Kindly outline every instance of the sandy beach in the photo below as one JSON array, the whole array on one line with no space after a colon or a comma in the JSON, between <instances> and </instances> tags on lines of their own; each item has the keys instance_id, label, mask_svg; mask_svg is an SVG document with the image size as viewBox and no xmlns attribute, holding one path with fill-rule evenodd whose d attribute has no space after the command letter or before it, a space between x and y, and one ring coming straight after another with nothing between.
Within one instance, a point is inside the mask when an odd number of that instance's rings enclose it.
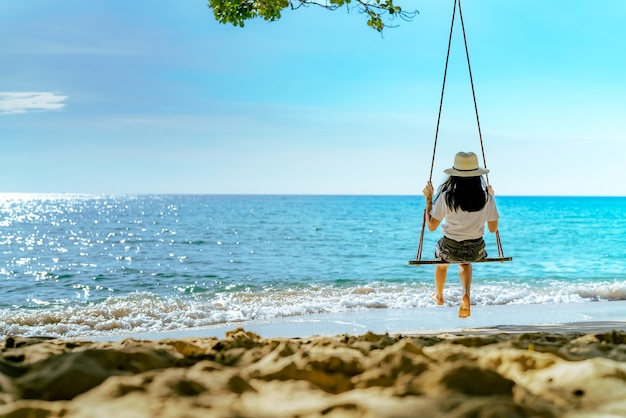
<instances>
[{"instance_id":1,"label":"sandy beach","mask_svg":"<svg viewBox=\"0 0 626 418\"><path fill-rule=\"evenodd\" d=\"M555 328L522 326L407 335L369 332L359 335L314 336L303 338L265 338L241 328L230 331L223 337L186 337L143 340L83 341L17 337L6 337L1 344L0 375L0 416L7 417L414 417L626 417L626 334L624 322L588 322Z\"/></svg>"}]
</instances>

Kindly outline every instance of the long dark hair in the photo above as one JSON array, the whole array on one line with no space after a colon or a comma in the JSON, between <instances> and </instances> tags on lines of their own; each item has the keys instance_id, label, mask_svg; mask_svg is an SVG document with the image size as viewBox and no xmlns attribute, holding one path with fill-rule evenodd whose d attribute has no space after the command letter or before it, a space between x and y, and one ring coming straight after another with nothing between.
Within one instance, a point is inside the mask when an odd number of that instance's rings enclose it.
<instances>
[{"instance_id":1,"label":"long dark hair","mask_svg":"<svg viewBox=\"0 0 626 418\"><path fill-rule=\"evenodd\" d=\"M439 187L437 194L437 199L444 192L446 192L445 201L449 209L455 212L459 210L470 212L480 211L485 205L488 198L488 194L485 188L485 184L482 176L465 177L451 176Z\"/></svg>"}]
</instances>

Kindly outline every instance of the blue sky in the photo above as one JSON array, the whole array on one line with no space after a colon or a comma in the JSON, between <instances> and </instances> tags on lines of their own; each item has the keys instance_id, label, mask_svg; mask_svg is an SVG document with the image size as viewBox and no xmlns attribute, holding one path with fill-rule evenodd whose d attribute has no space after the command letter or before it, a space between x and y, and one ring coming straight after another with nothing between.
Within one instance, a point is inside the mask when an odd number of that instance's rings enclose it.
<instances>
[{"instance_id":1,"label":"blue sky","mask_svg":"<svg viewBox=\"0 0 626 418\"><path fill-rule=\"evenodd\" d=\"M420 10L414 21L386 31L383 37L367 27L362 14L311 8L285 12L279 22L252 21L243 28L217 24L205 0L58 0L24 0L0 2L0 192L154 193L420 194L429 173L453 0L417 0L404 3L405 9ZM620 0L589 2L574 0L464 0L463 8L490 180L499 195L626 195L626 53L626 2ZM455 32L433 180L440 183L457 150L480 152L461 34Z\"/></svg>"}]
</instances>

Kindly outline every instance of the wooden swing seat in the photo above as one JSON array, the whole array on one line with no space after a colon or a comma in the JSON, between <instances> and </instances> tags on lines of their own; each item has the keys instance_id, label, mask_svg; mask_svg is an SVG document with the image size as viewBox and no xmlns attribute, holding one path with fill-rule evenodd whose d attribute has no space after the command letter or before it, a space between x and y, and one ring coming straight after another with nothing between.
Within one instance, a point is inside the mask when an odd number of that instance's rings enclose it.
<instances>
[{"instance_id":1,"label":"wooden swing seat","mask_svg":"<svg viewBox=\"0 0 626 418\"><path fill-rule=\"evenodd\" d=\"M461 264L464 262L449 262L438 259L430 260L414 260L409 260L408 265L423 265L444 264ZM512 257L495 257L493 258L486 258L476 261L470 263L499 262L505 262L512 261Z\"/></svg>"}]
</instances>

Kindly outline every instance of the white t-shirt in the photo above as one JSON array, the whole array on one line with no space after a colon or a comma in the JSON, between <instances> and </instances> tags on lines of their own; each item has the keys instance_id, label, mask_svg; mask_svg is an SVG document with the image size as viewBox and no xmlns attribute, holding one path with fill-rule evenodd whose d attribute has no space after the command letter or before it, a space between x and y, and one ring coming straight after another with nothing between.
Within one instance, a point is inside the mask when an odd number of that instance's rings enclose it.
<instances>
[{"instance_id":1,"label":"white t-shirt","mask_svg":"<svg viewBox=\"0 0 626 418\"><path fill-rule=\"evenodd\" d=\"M442 227L445 236L456 241L460 241L477 239L483 237L484 233L484 226L486 222L498 220L499 216L493 197L489 194L485 205L480 211L474 212L467 212L462 210L454 211L450 210L447 205L445 200L446 192L444 191L435 201L431 212L431 216L436 219L441 221L446 220Z\"/></svg>"}]
</instances>

